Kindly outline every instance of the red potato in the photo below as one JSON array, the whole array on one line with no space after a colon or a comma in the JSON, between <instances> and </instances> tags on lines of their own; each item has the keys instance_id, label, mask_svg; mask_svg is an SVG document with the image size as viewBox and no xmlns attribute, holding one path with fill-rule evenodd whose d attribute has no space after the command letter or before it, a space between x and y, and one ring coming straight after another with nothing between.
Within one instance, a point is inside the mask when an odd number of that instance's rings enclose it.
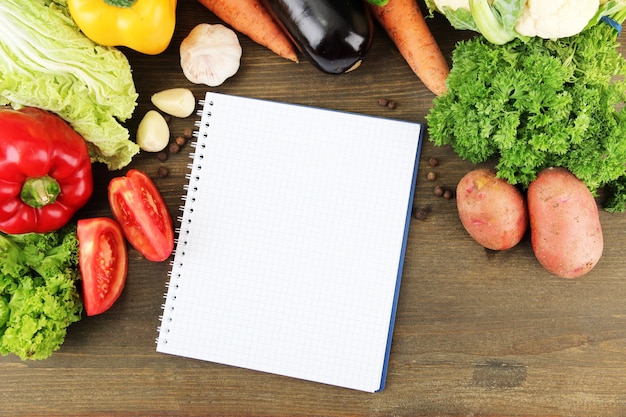
<instances>
[{"instance_id":1,"label":"red potato","mask_svg":"<svg viewBox=\"0 0 626 417\"><path fill-rule=\"evenodd\" d=\"M528 213L522 193L515 187L504 180L496 177L495 171L486 169L479 169L468 172L458 183L456 200L460 219L464 227L471 237L484 247L494 250L503 250L511 248L519 243L527 230L528 222Z\"/></svg>"},{"instance_id":2,"label":"red potato","mask_svg":"<svg viewBox=\"0 0 626 417\"><path fill-rule=\"evenodd\" d=\"M548 168L539 173L536 180L529 185L527 196L531 233L531 240L534 253L541 265L554 275L564 278L577 278L589 272L601 258L603 251L603 234L599 218L597 205L591 193L584 183L565 168Z\"/></svg>"}]
</instances>

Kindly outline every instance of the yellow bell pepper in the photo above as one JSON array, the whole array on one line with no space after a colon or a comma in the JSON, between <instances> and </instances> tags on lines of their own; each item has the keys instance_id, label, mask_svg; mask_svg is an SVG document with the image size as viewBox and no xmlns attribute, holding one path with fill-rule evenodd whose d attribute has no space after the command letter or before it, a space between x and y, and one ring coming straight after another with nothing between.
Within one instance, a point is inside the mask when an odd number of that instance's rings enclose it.
<instances>
[{"instance_id":1,"label":"yellow bell pepper","mask_svg":"<svg viewBox=\"0 0 626 417\"><path fill-rule=\"evenodd\" d=\"M107 46L124 46L145 54L154 55L161 53L167 48L173 36L176 19L176 10L177 0L68 0L67 5L73 19L86 36L96 43Z\"/></svg>"}]
</instances>

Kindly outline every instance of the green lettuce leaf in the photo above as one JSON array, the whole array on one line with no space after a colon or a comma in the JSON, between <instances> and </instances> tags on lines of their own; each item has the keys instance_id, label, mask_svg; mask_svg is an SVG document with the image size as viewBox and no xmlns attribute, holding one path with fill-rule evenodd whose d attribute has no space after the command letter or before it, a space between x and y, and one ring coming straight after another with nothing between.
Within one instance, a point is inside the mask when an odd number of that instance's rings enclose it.
<instances>
[{"instance_id":1,"label":"green lettuce leaf","mask_svg":"<svg viewBox=\"0 0 626 417\"><path fill-rule=\"evenodd\" d=\"M33 233L18 235L7 235L0 232L0 354L4 355L12 353L24 360L29 359L34 360L47 358L60 347L64 340L69 325L80 320L83 306L76 284L80 278L78 263L78 243L75 225L70 225L57 232L43 234Z\"/></svg>"},{"instance_id":2,"label":"green lettuce leaf","mask_svg":"<svg viewBox=\"0 0 626 417\"><path fill-rule=\"evenodd\" d=\"M1 0L0 5L0 105L10 105L14 107L30 106L49 110L64 118L88 143L92 160L105 163L111 170L125 167L139 150L136 143L130 140L128 129L121 124L131 117L137 104L137 94L128 61L119 49L97 45L85 36L74 23L67 9L66 0Z\"/></svg>"}]
</instances>

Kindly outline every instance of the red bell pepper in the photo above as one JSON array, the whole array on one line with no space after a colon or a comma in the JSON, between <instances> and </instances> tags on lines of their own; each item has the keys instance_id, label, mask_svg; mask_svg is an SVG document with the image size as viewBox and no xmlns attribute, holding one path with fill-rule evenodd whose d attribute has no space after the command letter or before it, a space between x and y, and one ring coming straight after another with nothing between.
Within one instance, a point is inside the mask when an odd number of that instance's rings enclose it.
<instances>
[{"instance_id":1,"label":"red bell pepper","mask_svg":"<svg viewBox=\"0 0 626 417\"><path fill-rule=\"evenodd\" d=\"M57 115L37 108L26 107L19 110L0 109L0 231L9 234L18 234L31 232L44 233L59 229L69 222L77 210L87 202L93 191L92 168L87 143L73 128Z\"/></svg>"}]
</instances>

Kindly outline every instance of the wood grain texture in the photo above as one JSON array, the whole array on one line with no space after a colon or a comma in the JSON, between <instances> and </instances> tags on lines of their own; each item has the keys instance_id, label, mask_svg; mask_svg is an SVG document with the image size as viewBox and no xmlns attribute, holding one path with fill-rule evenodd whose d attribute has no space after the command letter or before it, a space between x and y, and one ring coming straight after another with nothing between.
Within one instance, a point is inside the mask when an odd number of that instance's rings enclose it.
<instances>
[{"instance_id":1,"label":"wood grain texture","mask_svg":"<svg viewBox=\"0 0 626 417\"><path fill-rule=\"evenodd\" d=\"M45 361L23 362L12 356L0 357L0 416L101 416L246 415L275 416L626 416L626 215L600 212L605 234L605 254L595 269L581 280L560 280L549 275L534 258L528 237L514 249L498 253L483 250L465 233L457 216L454 200L445 200L432 194L435 183L452 188L473 165L460 159L448 148L436 148L426 139L423 148L414 204L431 209L426 221L413 220L411 225L386 388L381 393L369 394L237 368L155 353L155 341L169 264L148 262L131 248L128 283L120 299L109 312L72 325L63 348ZM433 97L409 69L384 33L378 29L372 51L358 70L341 76L323 75L304 60L297 64L278 57L241 35L244 53L240 72L214 91L424 122ZM178 61L178 45L196 23L218 21L196 1L179 1L177 30L169 50L159 56L144 56L127 50L140 96L135 117L127 123L132 132L150 105L150 95L163 88L190 87L199 99L207 88L189 84L182 74ZM177 216L187 169L189 146L162 163L150 154L140 154L131 165L149 173L162 191L173 216ZM95 167L96 193L79 216L110 216L105 191L109 178L126 172L109 172L100 166ZM468 34L453 31L441 17L428 21L446 56L450 54L456 42ZM193 125L194 118L170 121L173 137ZM427 181L428 158L438 158L437 181ZM382 108L377 101L383 97L396 101L397 109ZM156 173L160 164L169 167L170 175L161 179Z\"/></svg>"}]
</instances>

